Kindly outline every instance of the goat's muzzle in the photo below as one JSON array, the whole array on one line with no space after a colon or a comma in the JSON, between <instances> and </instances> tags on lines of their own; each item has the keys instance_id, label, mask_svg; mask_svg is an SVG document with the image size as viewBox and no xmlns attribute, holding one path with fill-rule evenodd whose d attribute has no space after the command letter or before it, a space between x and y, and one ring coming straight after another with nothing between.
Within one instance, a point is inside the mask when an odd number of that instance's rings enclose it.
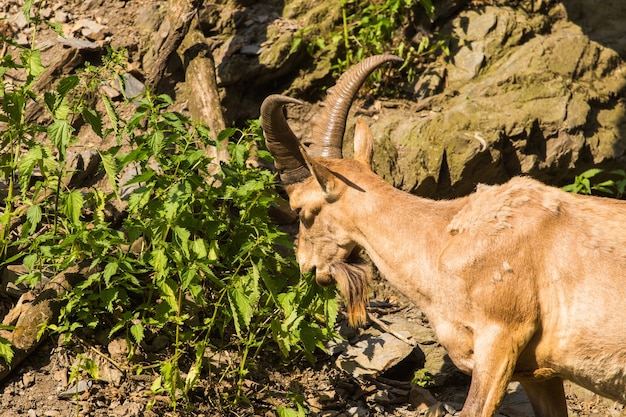
<instances>
[{"instance_id":1,"label":"goat's muzzle","mask_svg":"<svg viewBox=\"0 0 626 417\"><path fill-rule=\"evenodd\" d=\"M317 285L321 286L322 287L328 287L336 284L337 283L332 274L332 272L328 272L325 273L321 271L314 269L313 271ZM332 265L331 267L331 271L332 271Z\"/></svg>"}]
</instances>

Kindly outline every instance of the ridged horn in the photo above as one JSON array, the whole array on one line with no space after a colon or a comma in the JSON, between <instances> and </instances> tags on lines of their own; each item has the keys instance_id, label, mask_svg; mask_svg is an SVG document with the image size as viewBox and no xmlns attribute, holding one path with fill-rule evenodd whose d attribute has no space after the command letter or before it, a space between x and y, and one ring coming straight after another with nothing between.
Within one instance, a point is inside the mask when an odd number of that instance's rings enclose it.
<instances>
[{"instance_id":1,"label":"ridged horn","mask_svg":"<svg viewBox=\"0 0 626 417\"><path fill-rule=\"evenodd\" d=\"M367 78L377 67L386 62L393 61L402 62L403 58L390 54L383 54L370 57L351 67L340 77L335 86L329 89L320 114L313 124L311 141L306 143L308 154L313 157L334 158L342 158L342 150L343 138L349 109L360 87Z\"/></svg>"},{"instance_id":2,"label":"ridged horn","mask_svg":"<svg viewBox=\"0 0 626 417\"><path fill-rule=\"evenodd\" d=\"M262 129L263 129L267 147L274 157L275 166L279 170L281 182L286 185L292 184L303 181L311 175L300 151L299 145L299 141L289 126L283 112L283 106L286 104L302 104L302 102L296 99L287 96L274 94L267 97L263 102L261 106Z\"/></svg>"}]
</instances>

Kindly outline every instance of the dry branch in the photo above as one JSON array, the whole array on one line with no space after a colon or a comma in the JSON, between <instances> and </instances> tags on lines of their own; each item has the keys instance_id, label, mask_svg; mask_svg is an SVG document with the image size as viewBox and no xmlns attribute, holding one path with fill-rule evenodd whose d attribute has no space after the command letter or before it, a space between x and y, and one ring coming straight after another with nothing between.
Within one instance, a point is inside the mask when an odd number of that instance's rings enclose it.
<instances>
[{"instance_id":1,"label":"dry branch","mask_svg":"<svg viewBox=\"0 0 626 417\"><path fill-rule=\"evenodd\" d=\"M192 119L201 121L207 125L216 139L219 132L227 127L223 116L220 97L216 79L215 65L211 50L207 44L205 38L198 28L194 27L188 33L181 46L185 65L185 75L189 109ZM225 139L216 147L205 148L206 154L218 163L229 159L229 155L226 147L229 140Z\"/></svg>"},{"instance_id":2,"label":"dry branch","mask_svg":"<svg viewBox=\"0 0 626 417\"><path fill-rule=\"evenodd\" d=\"M203 5L203 0L170 0L167 14L167 18L170 22L170 30L165 40L159 49L156 60L150 71L147 75L145 84L156 89L163 76L170 56L178 49L189 30L191 24L199 9Z\"/></svg>"}]
</instances>

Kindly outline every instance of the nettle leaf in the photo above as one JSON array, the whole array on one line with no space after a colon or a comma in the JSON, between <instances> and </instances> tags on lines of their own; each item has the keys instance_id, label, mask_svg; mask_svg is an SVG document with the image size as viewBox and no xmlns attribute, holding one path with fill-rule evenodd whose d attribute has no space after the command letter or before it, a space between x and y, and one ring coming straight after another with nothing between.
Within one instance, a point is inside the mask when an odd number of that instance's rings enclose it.
<instances>
[{"instance_id":1,"label":"nettle leaf","mask_svg":"<svg viewBox=\"0 0 626 417\"><path fill-rule=\"evenodd\" d=\"M58 93L59 93L61 97L65 97L68 93L78 85L80 81L79 77L75 75L70 75L60 80L58 84L56 89Z\"/></svg>"},{"instance_id":2,"label":"nettle leaf","mask_svg":"<svg viewBox=\"0 0 626 417\"><path fill-rule=\"evenodd\" d=\"M116 195L118 195L118 175L119 173L116 161L114 156L109 153L99 152L101 159L103 167L106 173L109 180L109 183L113 189Z\"/></svg>"},{"instance_id":3,"label":"nettle leaf","mask_svg":"<svg viewBox=\"0 0 626 417\"><path fill-rule=\"evenodd\" d=\"M160 154L163 146L164 136L164 132L161 130L156 130L147 136L147 140L154 154L156 155Z\"/></svg>"},{"instance_id":4,"label":"nettle leaf","mask_svg":"<svg viewBox=\"0 0 626 417\"><path fill-rule=\"evenodd\" d=\"M39 161L44 158L43 157L42 145L34 145L24 154L20 158L17 165L21 183L25 184L28 182L37 163ZM29 187L23 187L26 191Z\"/></svg>"},{"instance_id":5,"label":"nettle leaf","mask_svg":"<svg viewBox=\"0 0 626 417\"><path fill-rule=\"evenodd\" d=\"M12 361L14 356L14 352L10 341L2 337L0 337L0 357L4 359L7 364L10 364Z\"/></svg>"},{"instance_id":6,"label":"nettle leaf","mask_svg":"<svg viewBox=\"0 0 626 417\"><path fill-rule=\"evenodd\" d=\"M57 119L47 128L48 135L56 147L60 154L62 160L64 160L66 155L66 150L70 142L73 131L74 130L69 121L65 119Z\"/></svg>"},{"instance_id":7,"label":"nettle leaf","mask_svg":"<svg viewBox=\"0 0 626 417\"><path fill-rule=\"evenodd\" d=\"M162 300L170 307L170 311L175 313L179 313L179 307L177 301L176 292L177 286L171 279L161 280L156 283L160 291L160 295Z\"/></svg>"},{"instance_id":8,"label":"nettle leaf","mask_svg":"<svg viewBox=\"0 0 626 417\"><path fill-rule=\"evenodd\" d=\"M174 234L179 244L179 246L188 259L190 255L189 250L189 240L191 235L190 231L182 227L178 226L174 226L173 229Z\"/></svg>"},{"instance_id":9,"label":"nettle leaf","mask_svg":"<svg viewBox=\"0 0 626 417\"><path fill-rule=\"evenodd\" d=\"M34 269L35 268L35 264L38 258L37 254L29 254L24 257L22 261L23 265L25 266L30 270Z\"/></svg>"},{"instance_id":10,"label":"nettle leaf","mask_svg":"<svg viewBox=\"0 0 626 417\"><path fill-rule=\"evenodd\" d=\"M119 299L119 295L120 293L118 288L105 288L100 291L99 296L107 311L111 313L114 311L115 304Z\"/></svg>"},{"instance_id":11,"label":"nettle leaf","mask_svg":"<svg viewBox=\"0 0 626 417\"><path fill-rule=\"evenodd\" d=\"M316 348L325 349L325 345L321 342L324 340L324 333L320 327L313 323L307 323L305 322L301 324L300 332L299 332L304 352L310 362L314 362L315 360L313 354Z\"/></svg>"},{"instance_id":12,"label":"nettle leaf","mask_svg":"<svg viewBox=\"0 0 626 417\"><path fill-rule=\"evenodd\" d=\"M36 77L40 75L45 71L45 67L42 63L40 50L32 49L28 49L24 51L28 64L29 75L32 77Z\"/></svg>"},{"instance_id":13,"label":"nettle leaf","mask_svg":"<svg viewBox=\"0 0 626 417\"><path fill-rule=\"evenodd\" d=\"M159 248L154 250L153 249L151 256L150 263L154 269L158 273L164 273L168 260L163 249Z\"/></svg>"},{"instance_id":14,"label":"nettle leaf","mask_svg":"<svg viewBox=\"0 0 626 417\"><path fill-rule=\"evenodd\" d=\"M118 272L119 266L118 262L116 261L112 261L107 264L104 269L103 273L103 277L107 286L109 285L111 277L112 277Z\"/></svg>"},{"instance_id":15,"label":"nettle leaf","mask_svg":"<svg viewBox=\"0 0 626 417\"><path fill-rule=\"evenodd\" d=\"M46 20L45 23L59 36L64 38L66 37L63 31L63 26L61 23L52 21L50 20Z\"/></svg>"},{"instance_id":16,"label":"nettle leaf","mask_svg":"<svg viewBox=\"0 0 626 417\"><path fill-rule=\"evenodd\" d=\"M198 272L196 268L191 267L185 271L181 276L181 280L180 284L181 288L183 291L188 289L194 282L198 280L199 277L197 272Z\"/></svg>"},{"instance_id":17,"label":"nettle leaf","mask_svg":"<svg viewBox=\"0 0 626 417\"><path fill-rule=\"evenodd\" d=\"M29 207L26 214L27 220L30 225L30 229L27 233L32 233L40 222L42 218L42 211L40 205L36 204Z\"/></svg>"},{"instance_id":18,"label":"nettle leaf","mask_svg":"<svg viewBox=\"0 0 626 417\"><path fill-rule=\"evenodd\" d=\"M72 223L76 225L80 224L80 217L81 213L84 203L84 198L82 194L79 190L72 190L65 195L63 207L62 206L63 212Z\"/></svg>"},{"instance_id":19,"label":"nettle leaf","mask_svg":"<svg viewBox=\"0 0 626 417\"><path fill-rule=\"evenodd\" d=\"M236 334L240 337L242 337L242 329L248 329L250 323L254 312L253 307L250 302L243 289L238 287L232 287L228 289L228 299L234 319Z\"/></svg>"},{"instance_id":20,"label":"nettle leaf","mask_svg":"<svg viewBox=\"0 0 626 417\"><path fill-rule=\"evenodd\" d=\"M282 407L277 407L276 411L277 411L279 417L304 417L306 414L304 410L299 409L297 410L292 408Z\"/></svg>"},{"instance_id":21,"label":"nettle leaf","mask_svg":"<svg viewBox=\"0 0 626 417\"><path fill-rule=\"evenodd\" d=\"M89 124L92 128L92 129L100 138L104 138L102 128L102 117L100 113L96 110L90 108L86 106L83 106L81 114L85 122Z\"/></svg>"},{"instance_id":22,"label":"nettle leaf","mask_svg":"<svg viewBox=\"0 0 626 417\"><path fill-rule=\"evenodd\" d=\"M288 336L288 332L284 330L281 325L281 321L277 319L272 320L270 325L272 332L272 337L275 342L278 346L283 356L287 357L291 349L291 345L290 340Z\"/></svg>"},{"instance_id":23,"label":"nettle leaf","mask_svg":"<svg viewBox=\"0 0 626 417\"><path fill-rule=\"evenodd\" d=\"M232 137L237 133L237 129L235 128L227 128L218 133L217 142L221 142L226 139L228 139Z\"/></svg>"},{"instance_id":24,"label":"nettle leaf","mask_svg":"<svg viewBox=\"0 0 626 417\"><path fill-rule=\"evenodd\" d=\"M114 106L111 100L104 92L101 96L110 122L111 122L113 131L117 134L119 133L120 125L120 118L116 111Z\"/></svg>"},{"instance_id":25,"label":"nettle leaf","mask_svg":"<svg viewBox=\"0 0 626 417\"><path fill-rule=\"evenodd\" d=\"M200 378L201 374L202 366L205 359L204 354L206 350L206 342L199 342L195 347L195 361L192 367L190 368L184 383L185 390L188 391L194 388Z\"/></svg>"},{"instance_id":26,"label":"nettle leaf","mask_svg":"<svg viewBox=\"0 0 626 417\"><path fill-rule=\"evenodd\" d=\"M52 113L54 112L58 98L58 97L57 93L53 92L45 92L44 95L44 102L48 110Z\"/></svg>"},{"instance_id":27,"label":"nettle leaf","mask_svg":"<svg viewBox=\"0 0 626 417\"><path fill-rule=\"evenodd\" d=\"M192 243L191 248L192 251L198 259L203 259L207 258L208 254L208 251L204 240L196 237Z\"/></svg>"},{"instance_id":28,"label":"nettle leaf","mask_svg":"<svg viewBox=\"0 0 626 417\"><path fill-rule=\"evenodd\" d=\"M144 338L144 326L139 322L137 322L130 327L130 332L134 339L137 344L141 344Z\"/></svg>"}]
</instances>

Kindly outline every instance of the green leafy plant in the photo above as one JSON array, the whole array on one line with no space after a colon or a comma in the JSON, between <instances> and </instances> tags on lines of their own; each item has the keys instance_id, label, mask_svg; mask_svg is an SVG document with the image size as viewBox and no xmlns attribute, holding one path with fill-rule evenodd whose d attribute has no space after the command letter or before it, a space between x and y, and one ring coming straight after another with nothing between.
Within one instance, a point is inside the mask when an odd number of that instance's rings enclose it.
<instances>
[{"instance_id":1,"label":"green leafy plant","mask_svg":"<svg viewBox=\"0 0 626 417\"><path fill-rule=\"evenodd\" d=\"M279 417L305 417L308 411L304 404L305 404L305 397L301 394L291 393L287 396L294 404L296 408L288 407L277 407L277 413Z\"/></svg>"},{"instance_id":2,"label":"green leafy plant","mask_svg":"<svg viewBox=\"0 0 626 417\"><path fill-rule=\"evenodd\" d=\"M373 2L366 2L355 0L342 0L340 4L342 21L340 30L327 36L317 36L307 42L308 53L313 54L316 49L325 50L331 47L338 48L341 52L333 67L336 74L341 74L351 66L368 56L388 52L394 53L406 60L401 68L409 82L414 80L418 66L416 63L423 57L434 53L439 50L449 54L446 40L442 38L434 41L428 36L422 36L417 44L404 40L405 36L395 36L409 25L416 9L414 6L419 3L424 13L431 19L434 13L434 7L431 0L381 0ZM310 30L306 29L297 33L292 46L292 50L297 49L308 36ZM382 70L376 70L372 77L373 83L379 83L382 78Z\"/></svg>"},{"instance_id":3,"label":"green leafy plant","mask_svg":"<svg viewBox=\"0 0 626 417\"><path fill-rule=\"evenodd\" d=\"M241 386L262 352L279 352L286 357L303 355L313 362L313 352L332 336L338 307L334 290L318 288L310 277L301 277L293 255L291 238L271 221L268 212L277 200L274 174L249 164L251 157L272 158L264 146L259 120L251 121L244 129L230 129L217 133L170 109L171 97L147 93L118 105L97 90L99 85L121 75L124 54L110 49L101 66L86 65L83 69L61 79L51 91L37 92L33 84L44 70L38 51L24 47L18 61L7 55L0 64L0 72L21 71L27 75L23 84L13 84L2 77L0 120L6 127L0 133L0 171L8 193L2 202L0 267L21 262L30 271L20 279L32 285L76 265L86 265L89 272L64 295L58 321L45 327L69 340L97 333L126 337L137 360L133 365L135 373L155 368L159 375L152 386L154 392L168 394L173 408L190 397L203 373L220 372L218 379L230 379L234 388L227 406L245 398ZM78 141L76 125L88 125L106 146L97 146L100 181L75 187L72 183L74 172L67 160L73 144ZM218 369L207 368L206 352L234 351L239 359ZM156 360L141 356L143 346L158 334L171 342ZM228 138L231 160L217 166L204 150ZM41 126L25 117L28 102L40 104L50 120ZM12 352L8 341L0 338L0 355L10 362ZM86 96L98 96L100 107L86 103Z\"/></svg>"},{"instance_id":4,"label":"green leafy plant","mask_svg":"<svg viewBox=\"0 0 626 417\"><path fill-rule=\"evenodd\" d=\"M432 375L428 370L424 369L420 369L415 371L411 383L417 385L421 387L428 387L434 383L434 379Z\"/></svg>"},{"instance_id":5,"label":"green leafy plant","mask_svg":"<svg viewBox=\"0 0 626 417\"><path fill-rule=\"evenodd\" d=\"M607 195L612 195L620 199L624 194L626 186L626 171L622 170L616 170L608 171L598 168L592 168L576 176L573 183L562 187L563 190L577 194L584 194L589 195L599 193Z\"/></svg>"}]
</instances>

